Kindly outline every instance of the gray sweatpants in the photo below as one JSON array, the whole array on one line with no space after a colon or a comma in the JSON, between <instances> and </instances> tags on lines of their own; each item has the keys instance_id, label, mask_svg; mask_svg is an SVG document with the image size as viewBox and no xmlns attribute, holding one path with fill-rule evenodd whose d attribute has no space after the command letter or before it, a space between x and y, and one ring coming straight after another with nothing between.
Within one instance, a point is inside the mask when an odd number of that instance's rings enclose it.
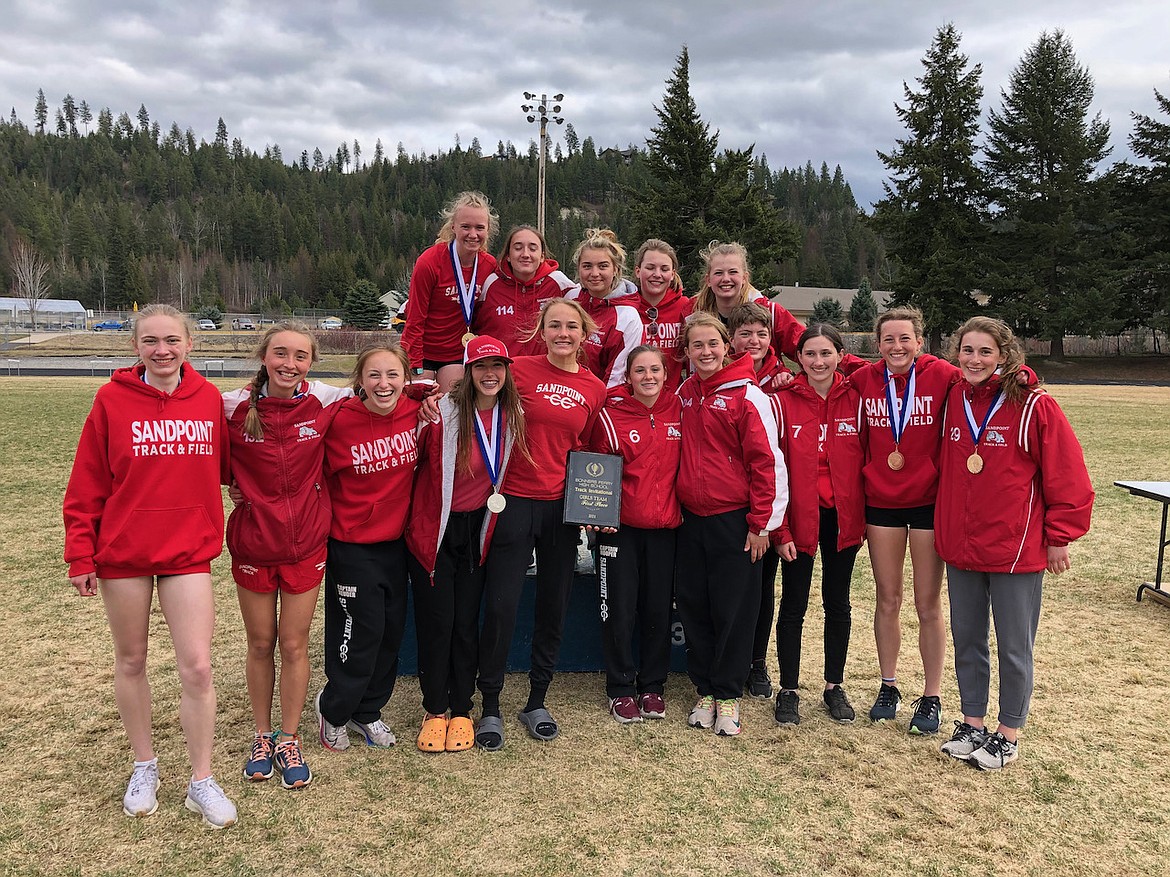
<instances>
[{"instance_id":1,"label":"gray sweatpants","mask_svg":"<svg viewBox=\"0 0 1170 877\"><path fill-rule=\"evenodd\" d=\"M995 624L999 669L999 723L1011 728L1022 728L1028 713L1033 686L1033 648L1040 614L1043 573L990 573L959 569L947 563L947 577L956 673L962 711L965 716L985 716L988 708L990 676L989 613Z\"/></svg>"}]
</instances>

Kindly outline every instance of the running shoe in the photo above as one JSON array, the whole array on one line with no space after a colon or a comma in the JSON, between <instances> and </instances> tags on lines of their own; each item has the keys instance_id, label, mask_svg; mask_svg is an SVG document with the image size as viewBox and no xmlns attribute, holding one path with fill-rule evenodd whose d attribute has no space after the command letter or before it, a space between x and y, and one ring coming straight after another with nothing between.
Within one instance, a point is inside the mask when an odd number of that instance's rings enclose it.
<instances>
[{"instance_id":1,"label":"running shoe","mask_svg":"<svg viewBox=\"0 0 1170 877\"><path fill-rule=\"evenodd\" d=\"M123 801L124 815L132 817L145 817L154 814L158 808L157 794L160 784L157 757L148 762L135 764Z\"/></svg>"},{"instance_id":2,"label":"running shoe","mask_svg":"<svg viewBox=\"0 0 1170 877\"><path fill-rule=\"evenodd\" d=\"M237 820L237 810L233 803L229 800L221 787L210 776L202 780L189 782L185 804L187 809L201 816L204 825L213 829L220 829L233 825Z\"/></svg>"},{"instance_id":3,"label":"running shoe","mask_svg":"<svg viewBox=\"0 0 1170 877\"><path fill-rule=\"evenodd\" d=\"M312 773L304 759L298 736L295 735L289 739L284 740L275 746L274 763L275 767L280 771L282 787L286 789L299 789L308 786L312 781Z\"/></svg>"},{"instance_id":4,"label":"running shoe","mask_svg":"<svg viewBox=\"0 0 1170 877\"><path fill-rule=\"evenodd\" d=\"M609 711L612 717L619 723L625 724L638 722L642 721L642 716L637 703L632 696L622 696L624 697L611 698L609 702Z\"/></svg>"},{"instance_id":5,"label":"running shoe","mask_svg":"<svg viewBox=\"0 0 1170 877\"><path fill-rule=\"evenodd\" d=\"M715 723L715 702L713 696L707 695L699 698L690 712L687 721L689 727L699 729L711 729Z\"/></svg>"},{"instance_id":6,"label":"running shoe","mask_svg":"<svg viewBox=\"0 0 1170 877\"><path fill-rule=\"evenodd\" d=\"M645 719L665 719L666 706L662 695L654 692L646 692L638 696L637 700L640 714Z\"/></svg>"},{"instance_id":7,"label":"running shoe","mask_svg":"<svg viewBox=\"0 0 1170 877\"><path fill-rule=\"evenodd\" d=\"M909 724L909 733L913 735L932 735L938 732L941 720L941 702L938 696L924 696L913 701L914 713Z\"/></svg>"},{"instance_id":8,"label":"running shoe","mask_svg":"<svg viewBox=\"0 0 1170 877\"><path fill-rule=\"evenodd\" d=\"M1018 742L1009 741L1002 733L997 731L989 736L980 748L974 750L968 758L968 762L981 770L991 771L1001 769L1018 759Z\"/></svg>"},{"instance_id":9,"label":"running shoe","mask_svg":"<svg viewBox=\"0 0 1170 877\"><path fill-rule=\"evenodd\" d=\"M755 698L770 700L773 694L773 685L766 668L754 666L750 669L747 680L746 689L748 695Z\"/></svg>"},{"instance_id":10,"label":"running shoe","mask_svg":"<svg viewBox=\"0 0 1170 877\"><path fill-rule=\"evenodd\" d=\"M799 725L801 720L799 710L800 697L796 692L782 689L777 697L774 717L778 726L787 727Z\"/></svg>"},{"instance_id":11,"label":"running shoe","mask_svg":"<svg viewBox=\"0 0 1170 877\"><path fill-rule=\"evenodd\" d=\"M319 739L325 749L339 753L346 750L350 747L350 742L345 725L339 726L332 725L322 714L320 706L323 689L316 694L315 707L319 722Z\"/></svg>"},{"instance_id":12,"label":"running shoe","mask_svg":"<svg viewBox=\"0 0 1170 877\"><path fill-rule=\"evenodd\" d=\"M243 769L243 775L245 779L255 781L263 781L271 778L273 774L273 762L274 746L271 734L263 734L256 732L249 757Z\"/></svg>"},{"instance_id":13,"label":"running shoe","mask_svg":"<svg viewBox=\"0 0 1170 877\"><path fill-rule=\"evenodd\" d=\"M977 728L965 722L954 720L955 730L951 738L940 747L942 752L956 759L966 761L973 752L981 748L987 740L988 736L985 728Z\"/></svg>"},{"instance_id":14,"label":"running shoe","mask_svg":"<svg viewBox=\"0 0 1170 877\"><path fill-rule=\"evenodd\" d=\"M742 730L738 698L716 700L716 717L714 725L715 733L720 736L738 736Z\"/></svg>"},{"instance_id":15,"label":"running shoe","mask_svg":"<svg viewBox=\"0 0 1170 877\"><path fill-rule=\"evenodd\" d=\"M845 691L842 686L839 685L824 691L823 699L827 710L834 721L844 724L852 723L855 719L855 712L848 700Z\"/></svg>"},{"instance_id":16,"label":"running shoe","mask_svg":"<svg viewBox=\"0 0 1170 877\"><path fill-rule=\"evenodd\" d=\"M389 748L395 745L396 738L391 729L379 719L367 724L352 719L346 724L347 728L359 733L364 737L367 746L374 748Z\"/></svg>"},{"instance_id":17,"label":"running shoe","mask_svg":"<svg viewBox=\"0 0 1170 877\"><path fill-rule=\"evenodd\" d=\"M869 717L872 722L893 721L900 707L901 700L900 691L896 686L887 684L883 682L880 687L877 697L869 712Z\"/></svg>"}]
</instances>

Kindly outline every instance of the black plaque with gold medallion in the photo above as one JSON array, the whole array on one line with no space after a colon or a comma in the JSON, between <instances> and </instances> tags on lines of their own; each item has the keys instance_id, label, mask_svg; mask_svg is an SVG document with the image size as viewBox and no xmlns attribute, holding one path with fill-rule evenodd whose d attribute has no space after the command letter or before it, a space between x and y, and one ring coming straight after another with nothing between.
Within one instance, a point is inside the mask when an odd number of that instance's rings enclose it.
<instances>
[{"instance_id":1,"label":"black plaque with gold medallion","mask_svg":"<svg viewBox=\"0 0 1170 877\"><path fill-rule=\"evenodd\" d=\"M564 523L603 528L609 527L618 528L620 520L621 479L623 461L621 456L579 451L569 453L565 486Z\"/></svg>"}]
</instances>

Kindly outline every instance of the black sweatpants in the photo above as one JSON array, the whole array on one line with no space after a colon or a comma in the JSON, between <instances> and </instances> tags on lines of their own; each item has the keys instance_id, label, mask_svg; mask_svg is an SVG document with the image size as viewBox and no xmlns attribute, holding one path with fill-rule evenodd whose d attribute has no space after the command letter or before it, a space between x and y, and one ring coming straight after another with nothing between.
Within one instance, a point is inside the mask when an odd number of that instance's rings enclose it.
<instances>
[{"instance_id":1,"label":"black sweatpants","mask_svg":"<svg viewBox=\"0 0 1170 877\"><path fill-rule=\"evenodd\" d=\"M838 522L836 509L820 508L819 544L822 562L822 599L825 615L824 636L825 682L842 684L851 628L850 586L853 568L859 545L837 550ZM796 690L799 682L802 630L810 596L814 556L798 552L796 560L781 563L782 582L777 631L777 648L782 688Z\"/></svg>"},{"instance_id":2,"label":"black sweatpants","mask_svg":"<svg viewBox=\"0 0 1170 877\"><path fill-rule=\"evenodd\" d=\"M451 512L437 555L433 581L426 570L412 554L408 556L418 645L418 675L425 712L435 715L470 716L478 662L478 627L486 570L480 565L479 536L486 510L482 508L471 512Z\"/></svg>"},{"instance_id":3,"label":"black sweatpants","mask_svg":"<svg viewBox=\"0 0 1170 877\"><path fill-rule=\"evenodd\" d=\"M752 562L744 547L747 540L747 508L710 516L701 516L684 509L684 520L678 534L676 573L676 600L686 639L688 673L700 696L728 699L741 697L750 665L755 623L759 612L762 561Z\"/></svg>"},{"instance_id":4,"label":"black sweatpants","mask_svg":"<svg viewBox=\"0 0 1170 877\"><path fill-rule=\"evenodd\" d=\"M322 714L333 725L343 725L350 719L368 724L380 718L380 712L391 696L395 682L406 614L407 582L407 552L403 539L369 544L348 543L329 538L325 575L325 598L324 651L327 682L320 702Z\"/></svg>"},{"instance_id":5,"label":"black sweatpants","mask_svg":"<svg viewBox=\"0 0 1170 877\"><path fill-rule=\"evenodd\" d=\"M622 525L615 534L597 534L599 606L606 671L607 697L614 698L646 693L662 694L669 669L671 641L671 608L674 585L674 569L677 531L673 529L645 529ZM633 650L635 624L639 629L639 663L635 662Z\"/></svg>"},{"instance_id":6,"label":"black sweatpants","mask_svg":"<svg viewBox=\"0 0 1170 877\"><path fill-rule=\"evenodd\" d=\"M765 667L768 646L773 632L773 623L775 616L775 580L779 569L780 557L774 546L770 546L768 551L761 560L762 574L761 603L756 625L752 653L752 666Z\"/></svg>"},{"instance_id":7,"label":"black sweatpants","mask_svg":"<svg viewBox=\"0 0 1170 877\"><path fill-rule=\"evenodd\" d=\"M576 562L579 527L563 524L563 500L535 500L508 495L506 508L498 516L487 557L483 624L480 637L478 689L483 693L497 695L502 691L507 660L526 574L535 547L537 567L537 585L529 678L532 686L547 689L552 679L559 651Z\"/></svg>"}]
</instances>

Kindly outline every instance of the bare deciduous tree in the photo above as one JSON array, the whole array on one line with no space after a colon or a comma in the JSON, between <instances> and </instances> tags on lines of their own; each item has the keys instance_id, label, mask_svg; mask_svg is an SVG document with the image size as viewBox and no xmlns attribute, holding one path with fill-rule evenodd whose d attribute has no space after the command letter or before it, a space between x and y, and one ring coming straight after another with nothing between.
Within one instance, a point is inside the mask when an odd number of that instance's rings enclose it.
<instances>
[{"instance_id":1,"label":"bare deciduous tree","mask_svg":"<svg viewBox=\"0 0 1170 877\"><path fill-rule=\"evenodd\" d=\"M37 325L37 315L40 301L48 297L49 286L45 279L50 267L48 262L26 242L22 239L18 239L13 247L11 263L15 279L16 297L23 299L27 303L33 330Z\"/></svg>"}]
</instances>

